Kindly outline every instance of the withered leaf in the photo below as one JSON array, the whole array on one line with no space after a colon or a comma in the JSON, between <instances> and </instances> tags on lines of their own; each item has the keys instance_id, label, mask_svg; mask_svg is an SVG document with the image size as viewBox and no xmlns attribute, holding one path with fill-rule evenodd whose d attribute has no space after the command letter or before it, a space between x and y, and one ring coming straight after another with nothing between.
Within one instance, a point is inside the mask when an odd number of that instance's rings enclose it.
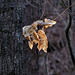
<instances>
[{"instance_id":1,"label":"withered leaf","mask_svg":"<svg viewBox=\"0 0 75 75\"><path fill-rule=\"evenodd\" d=\"M30 36L27 36L26 39L30 40L31 42L31 40Z\"/></svg>"},{"instance_id":2,"label":"withered leaf","mask_svg":"<svg viewBox=\"0 0 75 75\"><path fill-rule=\"evenodd\" d=\"M28 41L28 44L31 50L33 47L33 41Z\"/></svg>"},{"instance_id":3,"label":"withered leaf","mask_svg":"<svg viewBox=\"0 0 75 75\"><path fill-rule=\"evenodd\" d=\"M33 42L38 43L39 39L39 37L37 33L35 32L37 31L33 31L32 36L31 34L33 41Z\"/></svg>"},{"instance_id":4,"label":"withered leaf","mask_svg":"<svg viewBox=\"0 0 75 75\"><path fill-rule=\"evenodd\" d=\"M45 34L45 29L54 25L55 23L56 25L56 21L51 20L46 18L44 21L42 20L35 21L35 22L28 26L24 26L23 29L23 34L25 38L29 40L28 43L30 48L32 49L33 47L33 43L34 41L36 45L38 42L38 46L37 47L39 50L40 52L41 49L45 51L43 52L47 52L48 44L47 36ZM37 31L39 32L38 33L36 32L38 24L40 26L42 26L42 29ZM31 40L32 37L32 42Z\"/></svg>"},{"instance_id":5,"label":"withered leaf","mask_svg":"<svg viewBox=\"0 0 75 75\"><path fill-rule=\"evenodd\" d=\"M39 40L37 48L40 50L42 50L40 49L44 50L44 52L47 52L48 44L47 36L46 36L44 31L40 30L39 29L38 34L40 41Z\"/></svg>"},{"instance_id":6,"label":"withered leaf","mask_svg":"<svg viewBox=\"0 0 75 75\"><path fill-rule=\"evenodd\" d=\"M37 30L37 27L30 25L28 26L24 26L23 29L23 34L26 39L27 36L31 36L30 35L33 31Z\"/></svg>"},{"instance_id":7,"label":"withered leaf","mask_svg":"<svg viewBox=\"0 0 75 75\"><path fill-rule=\"evenodd\" d=\"M44 27L48 28L46 27L52 27L55 23L56 25L56 21L55 21L45 18L44 22L45 20L45 23L51 23L48 25Z\"/></svg>"}]
</instances>

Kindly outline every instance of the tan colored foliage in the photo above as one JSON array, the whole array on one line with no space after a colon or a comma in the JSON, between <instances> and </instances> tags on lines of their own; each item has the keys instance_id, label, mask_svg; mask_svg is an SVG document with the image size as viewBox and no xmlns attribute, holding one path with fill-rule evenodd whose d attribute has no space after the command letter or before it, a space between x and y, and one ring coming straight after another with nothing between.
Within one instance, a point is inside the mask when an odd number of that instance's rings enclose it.
<instances>
[{"instance_id":1,"label":"tan colored foliage","mask_svg":"<svg viewBox=\"0 0 75 75\"><path fill-rule=\"evenodd\" d=\"M48 42L47 37L45 33L45 29L52 26L52 25L56 24L56 21L55 21L48 19L43 20L45 21L41 20L35 21L35 22L28 26L24 26L23 29L23 34L25 38L29 40L28 43L31 50L33 47L33 42L36 44L38 44L37 48L40 50L38 51L43 50L45 51L43 52L47 52L48 44ZM42 29L37 31L39 32L38 33L36 32L37 28L37 26L42 26ZM32 42L31 40L32 37Z\"/></svg>"},{"instance_id":2,"label":"tan colored foliage","mask_svg":"<svg viewBox=\"0 0 75 75\"><path fill-rule=\"evenodd\" d=\"M43 52L47 52L48 44L47 36L46 36L44 31L40 30L38 32L39 40L37 48L40 50L41 50L41 49L45 51Z\"/></svg>"},{"instance_id":3,"label":"tan colored foliage","mask_svg":"<svg viewBox=\"0 0 75 75\"><path fill-rule=\"evenodd\" d=\"M28 41L28 43L31 50L33 47L33 41Z\"/></svg>"},{"instance_id":4,"label":"tan colored foliage","mask_svg":"<svg viewBox=\"0 0 75 75\"><path fill-rule=\"evenodd\" d=\"M33 31L32 38L33 38L33 42L35 42L37 44L39 40L39 37L37 33L35 32L37 31Z\"/></svg>"}]
</instances>

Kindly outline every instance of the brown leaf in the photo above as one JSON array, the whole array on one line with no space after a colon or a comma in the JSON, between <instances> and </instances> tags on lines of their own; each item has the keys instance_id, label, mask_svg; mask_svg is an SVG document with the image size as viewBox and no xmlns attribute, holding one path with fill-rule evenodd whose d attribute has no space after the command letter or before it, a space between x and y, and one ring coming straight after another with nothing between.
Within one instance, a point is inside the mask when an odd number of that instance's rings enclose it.
<instances>
[{"instance_id":1,"label":"brown leaf","mask_svg":"<svg viewBox=\"0 0 75 75\"><path fill-rule=\"evenodd\" d=\"M47 52L48 44L47 36L46 36L44 31L40 30L39 29L38 34L40 41L38 42L38 46L37 47L39 50L42 49L45 51L43 52Z\"/></svg>"},{"instance_id":2,"label":"brown leaf","mask_svg":"<svg viewBox=\"0 0 75 75\"><path fill-rule=\"evenodd\" d=\"M42 42L41 44L41 40L38 41L38 46L36 47L40 50L39 51L42 49L41 46Z\"/></svg>"},{"instance_id":3,"label":"brown leaf","mask_svg":"<svg viewBox=\"0 0 75 75\"><path fill-rule=\"evenodd\" d=\"M49 25L45 26L45 28L52 27L55 23L56 25L56 21L55 21L45 18L44 22L45 20L45 23L51 23Z\"/></svg>"},{"instance_id":4,"label":"brown leaf","mask_svg":"<svg viewBox=\"0 0 75 75\"><path fill-rule=\"evenodd\" d=\"M30 36L27 36L26 39L30 40L31 42L31 40Z\"/></svg>"},{"instance_id":5,"label":"brown leaf","mask_svg":"<svg viewBox=\"0 0 75 75\"><path fill-rule=\"evenodd\" d=\"M33 47L33 41L28 41L28 44L31 50Z\"/></svg>"},{"instance_id":6,"label":"brown leaf","mask_svg":"<svg viewBox=\"0 0 75 75\"><path fill-rule=\"evenodd\" d=\"M37 30L37 27L30 25L28 26L24 26L23 29L23 34L25 38L26 38L26 37L31 35L33 31Z\"/></svg>"},{"instance_id":7,"label":"brown leaf","mask_svg":"<svg viewBox=\"0 0 75 75\"><path fill-rule=\"evenodd\" d=\"M31 34L33 41L33 42L38 43L39 39L39 37L37 33L35 32L37 31L33 31L32 36Z\"/></svg>"}]
</instances>

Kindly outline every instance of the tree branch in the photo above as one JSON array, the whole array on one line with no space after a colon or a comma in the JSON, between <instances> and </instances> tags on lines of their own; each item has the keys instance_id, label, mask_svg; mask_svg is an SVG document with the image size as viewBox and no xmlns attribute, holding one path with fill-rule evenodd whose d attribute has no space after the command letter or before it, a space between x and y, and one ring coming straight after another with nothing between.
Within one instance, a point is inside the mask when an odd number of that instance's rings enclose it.
<instances>
[{"instance_id":1,"label":"tree branch","mask_svg":"<svg viewBox=\"0 0 75 75\"><path fill-rule=\"evenodd\" d=\"M64 1L65 0L61 0L65 7L65 8L69 8L68 7ZM73 18L73 16L70 9L68 9L69 16L70 14ZM71 4L70 7L72 4L71 2Z\"/></svg>"},{"instance_id":2,"label":"tree branch","mask_svg":"<svg viewBox=\"0 0 75 75\"><path fill-rule=\"evenodd\" d=\"M75 67L75 58L73 54L72 48L70 43L69 32L70 27L71 29L72 21L72 17L69 13L69 22L67 27L65 31L67 41L70 53L72 61ZM72 2L71 4L71 0L69 0L69 6L71 6ZM72 7L70 7L69 10L72 11Z\"/></svg>"}]
</instances>

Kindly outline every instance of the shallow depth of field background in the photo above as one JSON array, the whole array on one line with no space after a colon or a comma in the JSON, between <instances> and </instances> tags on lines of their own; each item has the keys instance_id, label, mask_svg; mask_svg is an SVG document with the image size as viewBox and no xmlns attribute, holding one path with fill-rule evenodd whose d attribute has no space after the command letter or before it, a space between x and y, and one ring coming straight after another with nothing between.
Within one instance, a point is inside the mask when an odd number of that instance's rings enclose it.
<instances>
[{"instance_id":1,"label":"shallow depth of field background","mask_svg":"<svg viewBox=\"0 0 75 75\"><path fill-rule=\"evenodd\" d=\"M71 57L67 42L65 32L65 30L68 24L69 14L69 12L67 11L61 16L57 19L56 18L57 24L50 28L47 28L46 33L48 40L50 44L50 49L48 53L44 53L41 49L38 56L37 51L36 44L33 49L34 50L30 50L27 40L23 37L22 32L22 27L26 25L29 25L35 21L38 20L46 18L52 19L56 17L62 12L66 9L64 4L63 4L61 0L0 0L0 75L75 75L75 70ZM69 33L70 42L71 46L74 55L75 57L75 5L73 5L71 15L72 13L72 24ZM68 2L69 0L64 0L65 4L68 5ZM74 0L72 0L70 1L75 2Z\"/></svg>"}]
</instances>

